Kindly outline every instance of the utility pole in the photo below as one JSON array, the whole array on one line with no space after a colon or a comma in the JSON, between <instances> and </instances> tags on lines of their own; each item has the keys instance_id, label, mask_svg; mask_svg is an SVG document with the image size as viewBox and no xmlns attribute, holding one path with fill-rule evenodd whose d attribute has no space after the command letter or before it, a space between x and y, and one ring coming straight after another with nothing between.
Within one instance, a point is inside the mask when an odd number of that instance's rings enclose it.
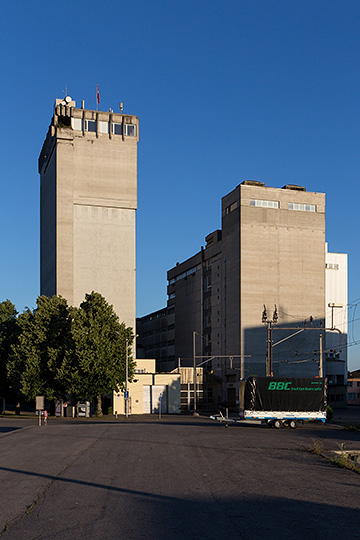
<instances>
[{"instance_id":1,"label":"utility pole","mask_svg":"<svg viewBox=\"0 0 360 540\"><path fill-rule=\"evenodd\" d=\"M334 308L338 308L342 309L343 308L343 304L337 303L328 303L328 307L332 308L331 309L331 330L335 329L334 328Z\"/></svg>"},{"instance_id":2,"label":"utility pole","mask_svg":"<svg viewBox=\"0 0 360 540\"><path fill-rule=\"evenodd\" d=\"M126 371L125 390L125 415L127 419L128 417L128 398L129 400L128 393L128 338L126 338Z\"/></svg>"},{"instance_id":3,"label":"utility pole","mask_svg":"<svg viewBox=\"0 0 360 540\"><path fill-rule=\"evenodd\" d=\"M269 377L273 376L272 362L273 334L273 325L277 324L278 320L277 307L275 303L274 308L273 316L272 320L268 320L266 307L264 304L264 309L262 315L262 323L266 326L267 330L267 345L266 366L266 376Z\"/></svg>"},{"instance_id":4,"label":"utility pole","mask_svg":"<svg viewBox=\"0 0 360 540\"><path fill-rule=\"evenodd\" d=\"M322 341L323 336L321 332L319 338L320 338L319 347L319 377L322 378L323 378L323 339Z\"/></svg>"},{"instance_id":5,"label":"utility pole","mask_svg":"<svg viewBox=\"0 0 360 540\"><path fill-rule=\"evenodd\" d=\"M322 331L320 332L334 331L338 332L339 336L339 354L342 350L342 333L339 329L335 327L329 328L322 326L320 321L321 326L317 327L308 327L304 326L304 328L298 329L300 327L288 327L284 328L280 327L277 327L276 330L297 330L295 333L282 339L274 344L272 345L275 346L293 337L301 332L310 330L313 331ZM324 334L320 333L319 338L319 377L324 377L324 363L323 352L324 354L323 345L323 335ZM317 355L318 351L315 351Z\"/></svg>"}]
</instances>

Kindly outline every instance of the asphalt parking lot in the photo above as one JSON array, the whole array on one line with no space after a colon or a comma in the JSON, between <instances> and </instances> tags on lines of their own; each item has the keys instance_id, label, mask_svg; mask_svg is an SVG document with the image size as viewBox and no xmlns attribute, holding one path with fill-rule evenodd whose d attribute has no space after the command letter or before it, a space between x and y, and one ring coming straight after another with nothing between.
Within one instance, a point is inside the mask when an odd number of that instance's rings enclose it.
<instances>
[{"instance_id":1,"label":"asphalt parking lot","mask_svg":"<svg viewBox=\"0 0 360 540\"><path fill-rule=\"evenodd\" d=\"M295 430L271 428L253 424L231 426L227 429L206 417L166 416L160 420L153 416L139 416L126 419L50 419L48 426L38 427L35 418L0 417L0 537L6 539L114 539L202 539L237 538L242 540L267 539L354 539L358 530L360 497L360 475L332 464L325 458L306 450L317 445L325 456L340 448L360 449L359 431L348 431L339 425L308 424Z\"/></svg>"}]
</instances>

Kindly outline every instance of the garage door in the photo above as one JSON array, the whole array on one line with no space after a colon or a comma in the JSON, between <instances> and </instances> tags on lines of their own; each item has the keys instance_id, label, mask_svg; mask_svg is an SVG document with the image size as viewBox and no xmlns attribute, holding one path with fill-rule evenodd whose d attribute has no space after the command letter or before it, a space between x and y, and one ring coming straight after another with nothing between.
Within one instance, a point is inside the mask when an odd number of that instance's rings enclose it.
<instances>
[{"instance_id":1,"label":"garage door","mask_svg":"<svg viewBox=\"0 0 360 540\"><path fill-rule=\"evenodd\" d=\"M144 385L143 388L143 413L145 414L149 414L152 412L151 409L151 386L147 385Z\"/></svg>"},{"instance_id":2,"label":"garage door","mask_svg":"<svg viewBox=\"0 0 360 540\"><path fill-rule=\"evenodd\" d=\"M166 385L154 385L151 387L152 391L152 412L154 413L158 413L159 411L160 403L161 405L161 413L167 413L168 410L167 405L167 389Z\"/></svg>"}]
</instances>

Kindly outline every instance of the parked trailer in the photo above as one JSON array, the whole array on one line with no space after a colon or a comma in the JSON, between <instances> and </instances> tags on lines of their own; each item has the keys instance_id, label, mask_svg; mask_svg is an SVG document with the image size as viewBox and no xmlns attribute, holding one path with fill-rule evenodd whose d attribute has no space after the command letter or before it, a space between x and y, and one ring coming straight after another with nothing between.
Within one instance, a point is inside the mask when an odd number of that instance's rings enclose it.
<instances>
[{"instance_id":1,"label":"parked trailer","mask_svg":"<svg viewBox=\"0 0 360 540\"><path fill-rule=\"evenodd\" d=\"M326 378L285 378L263 377L252 377L240 383L240 402L241 416L245 419L260 420L265 421L277 428L286 425L294 429L299 421L310 421L319 420L325 423L327 402L326 397Z\"/></svg>"},{"instance_id":2,"label":"parked trailer","mask_svg":"<svg viewBox=\"0 0 360 540\"><path fill-rule=\"evenodd\" d=\"M263 377L252 377L240 383L240 393L239 397L240 409L239 420L257 420L277 428L285 426L295 429L299 421L326 421L326 410L327 406L326 393L327 388L326 379L322 378L285 378ZM221 422L225 422L225 426L237 421L229 418L227 413L225 417L221 414L212 418Z\"/></svg>"}]
</instances>

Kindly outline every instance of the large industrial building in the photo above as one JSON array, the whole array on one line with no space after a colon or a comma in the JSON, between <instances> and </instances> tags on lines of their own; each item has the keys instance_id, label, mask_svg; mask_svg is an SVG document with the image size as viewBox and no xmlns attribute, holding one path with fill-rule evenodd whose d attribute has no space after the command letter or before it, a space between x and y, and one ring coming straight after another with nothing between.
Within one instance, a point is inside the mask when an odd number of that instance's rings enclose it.
<instances>
[{"instance_id":1,"label":"large industrial building","mask_svg":"<svg viewBox=\"0 0 360 540\"><path fill-rule=\"evenodd\" d=\"M139 138L139 121L136 116L123 113L106 112L84 109L84 101L81 108L77 108L75 102L69 96L56 100L52 120L39 159L39 171L41 178L41 234L40 293L48 296L60 295L66 298L71 305L78 305L83 301L85 293L100 292L114 308L120 319L128 326L135 328L135 214L137 206L137 145Z\"/></svg>"},{"instance_id":2,"label":"large industrial building","mask_svg":"<svg viewBox=\"0 0 360 540\"><path fill-rule=\"evenodd\" d=\"M346 367L346 304L347 278L346 255L325 253L325 194L306 191L302 186L287 185L280 189L271 187L256 181L245 181L222 199L222 227L206 236L206 245L197 254L168 271L168 303L165 309L137 320L137 331L146 354L157 358L159 366L173 369L180 365L192 365L194 361L218 377L222 388L222 399L232 405L236 404L240 379L253 375L300 376L332 375L331 381L334 385L334 400L345 401ZM331 328L329 314L336 316L336 321L341 320L341 345L338 331L331 332L329 352L326 343L327 328ZM332 260L340 256L342 270L326 278Z\"/></svg>"},{"instance_id":3,"label":"large industrial building","mask_svg":"<svg viewBox=\"0 0 360 540\"><path fill-rule=\"evenodd\" d=\"M347 367L346 343L347 325L347 259L345 254L327 253L325 239L325 194L309 192L301 186L287 185L280 189L255 181L244 181L222 199L221 229L206 236L206 245L196 254L168 271L168 302L166 308L137 320L137 332L139 336L137 357L156 358L157 370L162 372L195 365L209 373L206 401L210 403L209 392L234 406L238 398L239 381L251 375L304 376L326 375L329 381L331 400L344 403ZM41 182L41 295L63 295L71 305L79 305L86 294L94 290L102 294L114 307L121 321L135 329L135 216L137 205L137 146L139 138L139 119L134 115L85 109L84 101L79 109L70 97L55 100L53 116L39 159ZM189 403L190 378L186 388ZM198 385L199 401L203 390Z\"/></svg>"}]
</instances>

